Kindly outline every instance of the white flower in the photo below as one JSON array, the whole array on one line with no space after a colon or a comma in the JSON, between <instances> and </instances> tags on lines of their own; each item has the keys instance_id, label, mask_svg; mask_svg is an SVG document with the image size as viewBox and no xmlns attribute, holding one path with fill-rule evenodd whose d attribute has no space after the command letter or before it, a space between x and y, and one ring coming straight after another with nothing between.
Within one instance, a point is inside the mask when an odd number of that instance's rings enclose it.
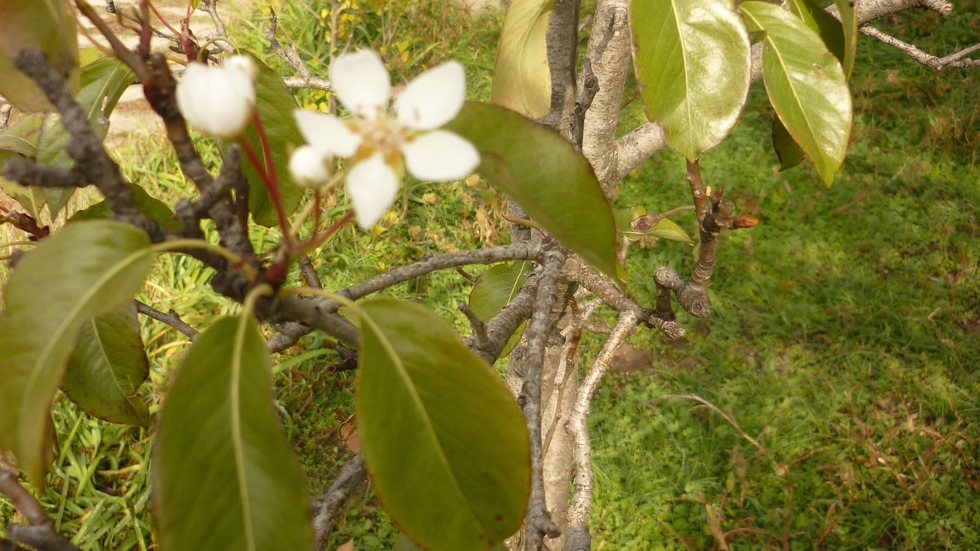
<instances>
[{"instance_id":1,"label":"white flower","mask_svg":"<svg viewBox=\"0 0 980 551\"><path fill-rule=\"evenodd\" d=\"M222 66L210 66L196 62L189 63L177 87L176 94L177 105L186 120L194 127L206 135L226 139L236 138L245 130L252 118L256 102L254 83L257 77L257 71L251 59L245 56L235 56L225 61Z\"/></svg>"},{"instance_id":2,"label":"white flower","mask_svg":"<svg viewBox=\"0 0 980 551\"><path fill-rule=\"evenodd\" d=\"M465 99L465 71L459 63L451 61L430 69L412 81L396 99L390 115L387 108L391 87L389 74L377 54L369 49L336 58L330 69L330 76L339 100L353 115L345 121L331 115L297 110L294 114L300 131L310 146L326 157L353 157L353 163L346 176L348 194L352 201L359 226L365 230L376 224L395 200L403 166L417 179L432 181L447 181L462 178L474 170L480 161L479 153L471 143L453 132L436 129L452 120L459 113Z\"/></svg>"},{"instance_id":3,"label":"white flower","mask_svg":"<svg viewBox=\"0 0 980 551\"><path fill-rule=\"evenodd\" d=\"M298 185L309 188L317 188L326 183L329 178L329 171L326 165L326 160L319 152L309 145L304 145L295 150L289 160L288 168L294 182Z\"/></svg>"}]
</instances>

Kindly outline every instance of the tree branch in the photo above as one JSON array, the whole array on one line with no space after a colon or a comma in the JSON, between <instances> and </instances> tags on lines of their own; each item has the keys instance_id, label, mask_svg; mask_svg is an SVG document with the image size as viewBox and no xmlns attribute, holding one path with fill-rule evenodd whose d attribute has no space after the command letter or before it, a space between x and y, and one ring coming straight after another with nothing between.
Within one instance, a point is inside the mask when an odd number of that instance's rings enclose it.
<instances>
[{"instance_id":1,"label":"tree branch","mask_svg":"<svg viewBox=\"0 0 980 551\"><path fill-rule=\"evenodd\" d=\"M524 242L502 246L437 255L427 253L416 263L398 268L367 281L362 282L342 290L339 293L353 300L372 294L402 282L422 276L437 270L475 264L489 264L513 260L538 260L541 245Z\"/></svg>"},{"instance_id":2,"label":"tree branch","mask_svg":"<svg viewBox=\"0 0 980 551\"><path fill-rule=\"evenodd\" d=\"M295 48L291 45L283 47L276 37L278 19L274 9L270 9L271 13L269 26L263 28L264 37L270 42L270 49L301 76L295 77L284 77L283 80L288 88L292 89L301 88L314 89L332 93L335 89L329 80L313 75L299 56Z\"/></svg>"},{"instance_id":3,"label":"tree branch","mask_svg":"<svg viewBox=\"0 0 980 551\"><path fill-rule=\"evenodd\" d=\"M333 526L333 518L340 507L349 497L360 483L366 480L367 474L362 454L358 454L343 466L338 476L317 502L313 522L315 542L315 549L321 551L326 548L328 538Z\"/></svg>"},{"instance_id":4,"label":"tree branch","mask_svg":"<svg viewBox=\"0 0 980 551\"><path fill-rule=\"evenodd\" d=\"M980 67L980 60L961 58L980 50L980 43L944 57L938 57L927 53L912 45L870 26L864 26L859 29L861 33L878 40L901 51L920 63L938 71L948 68L967 68Z\"/></svg>"},{"instance_id":5,"label":"tree branch","mask_svg":"<svg viewBox=\"0 0 980 551\"><path fill-rule=\"evenodd\" d=\"M580 257L571 255L565 265L563 271L563 276L579 284L594 294L608 306L619 313L630 312L644 323L662 332L667 338L672 340L684 336L686 332L683 326L676 322L672 311L667 317L658 311L652 311L641 307L623 293L606 277L583 261Z\"/></svg>"},{"instance_id":6,"label":"tree branch","mask_svg":"<svg viewBox=\"0 0 980 551\"><path fill-rule=\"evenodd\" d=\"M598 91L584 117L582 151L591 164L608 198L619 178L619 163L615 137L620 111L620 102L631 65L630 36L628 25L628 5L626 0L600 0L596 9L586 56L598 85ZM584 87L585 83L581 82L579 87Z\"/></svg>"},{"instance_id":7,"label":"tree branch","mask_svg":"<svg viewBox=\"0 0 980 551\"><path fill-rule=\"evenodd\" d=\"M591 547L591 537L588 524L593 485L593 476L591 458L591 446L587 423L587 419L592 399L601 379L606 372L616 350L621 342L634 330L639 319L634 310L622 313L612 333L580 385L573 409L566 428L573 434L575 470L574 489L568 512L568 521L565 534L565 551L588 551Z\"/></svg>"},{"instance_id":8,"label":"tree branch","mask_svg":"<svg viewBox=\"0 0 980 551\"><path fill-rule=\"evenodd\" d=\"M80 188L88 185L88 181L83 173L77 167L67 168L37 164L22 157L14 156L2 168L2 174L6 179L17 182L26 186L32 186L54 188Z\"/></svg>"},{"instance_id":9,"label":"tree branch","mask_svg":"<svg viewBox=\"0 0 980 551\"><path fill-rule=\"evenodd\" d=\"M0 493L7 497L15 508L27 521L30 525L8 524L5 536L11 541L29 546L40 551L81 551L68 540L56 532L53 521L45 514L42 505L17 481L18 475L16 471L7 466L5 462L0 461Z\"/></svg>"},{"instance_id":10,"label":"tree branch","mask_svg":"<svg viewBox=\"0 0 980 551\"><path fill-rule=\"evenodd\" d=\"M96 135L89 124L85 109L74 100L64 78L48 64L45 55L40 50L24 48L14 58L15 66L34 80L61 114L61 122L70 137L65 151L76 163L77 169L102 192L115 218L133 225L146 232L154 243L165 240L165 233L157 223L144 216L136 207L130 185L123 177L119 167L105 151L101 138Z\"/></svg>"},{"instance_id":11,"label":"tree branch","mask_svg":"<svg viewBox=\"0 0 980 551\"><path fill-rule=\"evenodd\" d=\"M527 328L528 340L524 381L518 402L522 409L530 435L532 482L530 498L525 520L526 532L525 551L538 551L542 549L544 536L556 537L561 533L547 510L544 489L541 422L541 380L547 337L551 323L552 309L556 300L557 284L561 268L565 260L565 252L555 241L549 241L541 258L542 271L535 298L534 310Z\"/></svg>"},{"instance_id":12,"label":"tree branch","mask_svg":"<svg viewBox=\"0 0 980 551\"><path fill-rule=\"evenodd\" d=\"M134 300L137 312L151 318L170 326L186 336L193 342L198 336L198 331L181 320L178 314L172 308L168 313L164 313L149 306L138 300Z\"/></svg>"}]
</instances>

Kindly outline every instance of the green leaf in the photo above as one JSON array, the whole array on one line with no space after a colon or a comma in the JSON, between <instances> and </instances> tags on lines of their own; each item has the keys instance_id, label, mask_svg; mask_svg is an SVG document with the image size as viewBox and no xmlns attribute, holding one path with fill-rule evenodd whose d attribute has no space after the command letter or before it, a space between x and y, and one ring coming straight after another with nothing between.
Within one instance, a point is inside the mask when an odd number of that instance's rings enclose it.
<instances>
[{"instance_id":1,"label":"green leaf","mask_svg":"<svg viewBox=\"0 0 980 551\"><path fill-rule=\"evenodd\" d=\"M36 145L41 125L44 119L42 115L36 114L32 114L23 118L10 126L0 134L0 150L9 151L30 159L34 158L36 154Z\"/></svg>"},{"instance_id":2,"label":"green leaf","mask_svg":"<svg viewBox=\"0 0 980 551\"><path fill-rule=\"evenodd\" d=\"M197 337L174 381L161 413L154 449L152 476L153 513L162 550L254 551L309 550L313 545L309 501L302 471L281 428L273 403L269 354L257 324L251 316L221 319Z\"/></svg>"},{"instance_id":3,"label":"green leaf","mask_svg":"<svg viewBox=\"0 0 980 551\"><path fill-rule=\"evenodd\" d=\"M22 48L38 48L45 53L48 61L59 73L68 78L71 89L78 90L78 57L77 34L70 4L65 0L3 0L0 4L0 93L17 108L24 111L50 111L54 109L38 86L26 75L15 68L12 59Z\"/></svg>"},{"instance_id":4,"label":"green leaf","mask_svg":"<svg viewBox=\"0 0 980 551\"><path fill-rule=\"evenodd\" d=\"M580 255L597 268L616 280L616 237L612 212L588 161L568 142L550 130L506 109L478 102L467 102L458 116L446 127L470 140L482 155L482 161L478 171L499 190L507 194L523 208L533 219L567 247Z\"/></svg>"},{"instance_id":5,"label":"green leaf","mask_svg":"<svg viewBox=\"0 0 980 551\"><path fill-rule=\"evenodd\" d=\"M130 186L136 206L141 213L160 224L165 229L176 232L180 232L180 224L174 217L174 213L167 204L148 194L140 185L130 183ZM112 214L107 202L103 200L83 210L76 212L68 221L75 222L85 220L94 220L110 218Z\"/></svg>"},{"instance_id":6,"label":"green leaf","mask_svg":"<svg viewBox=\"0 0 980 551\"><path fill-rule=\"evenodd\" d=\"M94 416L109 422L149 427L149 413L146 405L138 393L138 388L149 375L149 364L140 333L135 306L131 303L92 319L82 325L77 345L68 365L61 388L81 409Z\"/></svg>"},{"instance_id":7,"label":"green leaf","mask_svg":"<svg viewBox=\"0 0 980 551\"><path fill-rule=\"evenodd\" d=\"M694 161L706 150L720 143L732 130L746 101L750 80L751 61L749 36L732 0L630 0L630 14L636 72L648 118L664 126L669 147Z\"/></svg>"},{"instance_id":8,"label":"green leaf","mask_svg":"<svg viewBox=\"0 0 980 551\"><path fill-rule=\"evenodd\" d=\"M40 114L30 114L9 127L0 134L0 168L15 156L21 156L30 160L34 160L36 153L36 146L44 116ZM15 200L36 220L40 221L40 212L46 202L40 188L23 186L0 177L0 190Z\"/></svg>"},{"instance_id":9,"label":"green leaf","mask_svg":"<svg viewBox=\"0 0 980 551\"><path fill-rule=\"evenodd\" d=\"M303 195L303 189L293 183L288 169L289 155L295 147L304 143L293 116L293 112L299 106L277 72L253 55L253 61L259 70L259 78L255 85L256 97L256 107L270 147L272 160L279 184L279 190L286 214L291 214L297 207ZM249 183L249 208L256 223L269 227L277 225L278 221L276 210L258 173L248 158L242 160L242 172ZM263 157L260 140L255 126L250 124L244 136L263 164L263 170L268 170Z\"/></svg>"},{"instance_id":10,"label":"green leaf","mask_svg":"<svg viewBox=\"0 0 980 551\"><path fill-rule=\"evenodd\" d=\"M751 1L740 6L751 31L766 32L762 57L763 75L770 100L779 117L794 140L813 161L824 183L830 185L844 158L851 129L852 111L851 99L840 63L828 50L819 36L794 15L774 4Z\"/></svg>"},{"instance_id":11,"label":"green leaf","mask_svg":"<svg viewBox=\"0 0 980 551\"><path fill-rule=\"evenodd\" d=\"M647 211L642 205L629 208L616 210L617 231L632 241L636 241L644 236L648 236L680 242L693 245L694 241L683 228L668 218L663 218L654 226L646 230L634 229L633 221L646 215Z\"/></svg>"},{"instance_id":12,"label":"green leaf","mask_svg":"<svg viewBox=\"0 0 980 551\"><path fill-rule=\"evenodd\" d=\"M789 0L789 7L792 12L803 20L807 26L818 33L830 52L834 54L842 64L845 76L849 76L853 67L857 43L857 31L855 10L850 0L834 0L843 20L839 20L826 11L818 0Z\"/></svg>"},{"instance_id":13,"label":"green leaf","mask_svg":"<svg viewBox=\"0 0 980 551\"><path fill-rule=\"evenodd\" d=\"M492 84L491 99L492 103L512 110L533 119L543 118L550 111L551 93L551 79L547 53L546 36L551 13L556 0L513 0L507 10L497 50Z\"/></svg>"},{"instance_id":14,"label":"green leaf","mask_svg":"<svg viewBox=\"0 0 980 551\"><path fill-rule=\"evenodd\" d=\"M471 291L468 304L473 313L483 322L487 322L495 316L507 305L511 302L524 283L530 264L526 261L516 261L510 264L496 264L482 274L478 282Z\"/></svg>"},{"instance_id":15,"label":"green leaf","mask_svg":"<svg viewBox=\"0 0 980 551\"><path fill-rule=\"evenodd\" d=\"M117 59L102 58L82 68L81 88L75 98L80 105L85 108L88 121L97 135L103 139L108 130L108 118L125 89L135 81L133 73ZM61 123L60 116L56 114L47 116L43 124L37 144L37 162L44 164L67 168L73 167L74 163L65 150L69 137ZM52 217L60 211L74 192L75 188L43 188L42 192L47 200Z\"/></svg>"},{"instance_id":16,"label":"green leaf","mask_svg":"<svg viewBox=\"0 0 980 551\"><path fill-rule=\"evenodd\" d=\"M774 149L780 162L780 171L786 170L794 167L803 162L806 158L806 154L798 144L794 140L777 115L773 117L772 126L772 140Z\"/></svg>"},{"instance_id":17,"label":"green leaf","mask_svg":"<svg viewBox=\"0 0 980 551\"><path fill-rule=\"evenodd\" d=\"M68 225L58 233L44 240L18 263L4 290L4 298L8 315L0 320L0 449L14 454L20 467L36 487L43 487L47 460L50 454L52 429L49 408L62 378L81 328L90 318L104 314L130 301L140 288L153 260L148 237L130 225L112 221L95 221Z\"/></svg>"},{"instance_id":18,"label":"green leaf","mask_svg":"<svg viewBox=\"0 0 980 551\"><path fill-rule=\"evenodd\" d=\"M423 306L384 298L366 301L360 305L360 374L356 402L357 425L365 462L376 491L389 514L410 538L430 550L488 549L520 528L528 500L530 484L529 439L520 409L498 376L463 344L447 322Z\"/></svg>"},{"instance_id":19,"label":"green leaf","mask_svg":"<svg viewBox=\"0 0 980 551\"><path fill-rule=\"evenodd\" d=\"M858 19L856 11L857 2L853 0L834 0L835 4L838 8L841 19L845 42L844 57L840 59L845 76L849 79L855 63L859 32L858 29Z\"/></svg>"}]
</instances>

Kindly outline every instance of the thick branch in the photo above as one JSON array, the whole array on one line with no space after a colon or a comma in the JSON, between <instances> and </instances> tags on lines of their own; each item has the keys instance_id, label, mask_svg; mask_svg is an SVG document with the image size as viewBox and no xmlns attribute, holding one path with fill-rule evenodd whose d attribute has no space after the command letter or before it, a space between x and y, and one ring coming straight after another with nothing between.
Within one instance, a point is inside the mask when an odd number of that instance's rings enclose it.
<instances>
[{"instance_id":1,"label":"thick branch","mask_svg":"<svg viewBox=\"0 0 980 551\"><path fill-rule=\"evenodd\" d=\"M541 122L559 133L567 140L572 141L573 116L571 116L576 98L576 71L578 48L578 21L580 0L557 0L549 20L546 42L548 54L548 61L551 79L551 101L550 112Z\"/></svg>"},{"instance_id":2,"label":"thick branch","mask_svg":"<svg viewBox=\"0 0 980 551\"><path fill-rule=\"evenodd\" d=\"M6 179L17 182L26 186L31 186L55 188L78 188L85 187L88 183L84 174L77 168L65 168L38 164L16 155L4 165L2 173Z\"/></svg>"},{"instance_id":3,"label":"thick branch","mask_svg":"<svg viewBox=\"0 0 980 551\"><path fill-rule=\"evenodd\" d=\"M608 197L618 179L619 174L615 134L621 109L620 104L628 73L631 67L630 36L628 25L628 0L601 0L596 7L594 20L586 55L598 84L598 90L588 110L585 114L582 145L582 152L590 162ZM585 87L583 81L579 87Z\"/></svg>"},{"instance_id":4,"label":"thick branch","mask_svg":"<svg viewBox=\"0 0 980 551\"><path fill-rule=\"evenodd\" d=\"M47 63L45 56L39 49L22 49L14 58L15 66L34 80L61 114L61 122L70 137L65 150L76 163L77 169L99 188L116 219L129 223L145 231L155 243L165 239L163 229L155 222L147 218L137 209L129 183L123 177L118 165L109 156L103 146L102 139L94 133L88 121L86 110L74 100L64 78Z\"/></svg>"},{"instance_id":5,"label":"thick branch","mask_svg":"<svg viewBox=\"0 0 980 551\"><path fill-rule=\"evenodd\" d=\"M349 497L360 483L366 480L367 474L362 455L358 454L345 465L338 476L317 502L317 508L313 521L315 540L315 549L320 551L326 548L328 538L333 525L333 518L340 507Z\"/></svg>"},{"instance_id":6,"label":"thick branch","mask_svg":"<svg viewBox=\"0 0 980 551\"><path fill-rule=\"evenodd\" d=\"M658 310L652 311L642 308L624 294L607 278L576 256L570 256L563 269L563 276L579 284L594 294L608 306L621 314L629 312L644 323L662 332L667 338L672 340L683 336L686 332L683 326L677 323L672 312L665 315Z\"/></svg>"},{"instance_id":7,"label":"thick branch","mask_svg":"<svg viewBox=\"0 0 980 551\"><path fill-rule=\"evenodd\" d=\"M541 551L544 536L556 537L561 533L547 510L544 490L541 421L541 379L548 331L551 323L552 309L555 303L560 269L565 260L565 252L553 241L543 253L541 278L538 284L533 313L527 327L528 338L526 368L523 385L518 401L521 406L529 432L531 453L532 484L528 508L525 518L526 533L525 551Z\"/></svg>"},{"instance_id":8,"label":"thick branch","mask_svg":"<svg viewBox=\"0 0 980 551\"><path fill-rule=\"evenodd\" d=\"M592 495L593 483L590 440L587 423L587 419L592 399L600 381L607 370L615 352L621 342L635 329L638 319L633 310L621 314L615 328L580 385L573 409L566 428L573 435L575 468L574 490L568 512L568 521L565 534L565 551L588 551L591 547L591 536L589 532L588 521Z\"/></svg>"}]
</instances>

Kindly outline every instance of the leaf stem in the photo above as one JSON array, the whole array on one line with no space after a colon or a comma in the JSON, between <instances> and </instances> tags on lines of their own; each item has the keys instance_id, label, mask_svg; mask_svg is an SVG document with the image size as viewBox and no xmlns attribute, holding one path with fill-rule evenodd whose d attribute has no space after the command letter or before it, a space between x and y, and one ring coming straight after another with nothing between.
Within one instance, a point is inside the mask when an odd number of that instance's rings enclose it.
<instances>
[{"instance_id":1,"label":"leaf stem","mask_svg":"<svg viewBox=\"0 0 980 551\"><path fill-rule=\"evenodd\" d=\"M258 173L265 187L276 210L286 250L292 250L292 240L287 223L287 219L279 189L278 181L268 142L257 110L253 115L253 121L258 134L264 157L265 166L259 159L251 145L244 137L240 137L238 141Z\"/></svg>"}]
</instances>

